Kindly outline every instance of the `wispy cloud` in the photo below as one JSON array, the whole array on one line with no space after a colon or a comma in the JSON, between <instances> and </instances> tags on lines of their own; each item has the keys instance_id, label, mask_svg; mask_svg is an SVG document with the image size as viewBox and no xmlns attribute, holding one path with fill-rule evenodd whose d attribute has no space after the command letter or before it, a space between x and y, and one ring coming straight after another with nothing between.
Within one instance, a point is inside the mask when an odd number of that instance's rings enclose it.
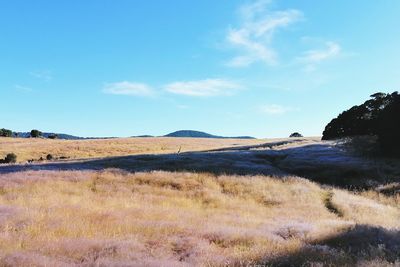
<instances>
[{"instance_id":1,"label":"wispy cloud","mask_svg":"<svg viewBox=\"0 0 400 267\"><path fill-rule=\"evenodd\" d=\"M326 42L324 48L322 49L315 50L311 50L304 52L302 56L298 58L299 61L305 63L306 65L306 70L311 71L315 69L316 65L322 62L336 57L340 55L341 51L341 49L340 45L334 42Z\"/></svg>"},{"instance_id":2,"label":"wispy cloud","mask_svg":"<svg viewBox=\"0 0 400 267\"><path fill-rule=\"evenodd\" d=\"M20 92L31 92L34 90L31 88L26 86L22 86L22 85L17 84L15 85L14 86L15 90L19 91Z\"/></svg>"},{"instance_id":3,"label":"wispy cloud","mask_svg":"<svg viewBox=\"0 0 400 267\"><path fill-rule=\"evenodd\" d=\"M236 91L241 88L241 85L233 81L221 79L204 79L206 80L188 81L181 81L168 84L163 87L168 92L175 94L190 96L201 97L211 96L226 95L231 95Z\"/></svg>"},{"instance_id":4,"label":"wispy cloud","mask_svg":"<svg viewBox=\"0 0 400 267\"><path fill-rule=\"evenodd\" d=\"M187 109L190 107L186 105L177 105L176 107L179 109Z\"/></svg>"},{"instance_id":5,"label":"wispy cloud","mask_svg":"<svg viewBox=\"0 0 400 267\"><path fill-rule=\"evenodd\" d=\"M34 77L45 81L49 81L53 79L52 72L49 70L41 70L37 71L33 71L29 73L30 75Z\"/></svg>"},{"instance_id":6,"label":"wispy cloud","mask_svg":"<svg viewBox=\"0 0 400 267\"><path fill-rule=\"evenodd\" d=\"M241 84L227 79L203 79L205 80L185 81L180 81L174 82L157 87L153 87L145 83L131 82L126 81L111 83L106 83L103 88L103 93L116 95L139 96L154 96L159 95L163 91L168 93L196 97L202 97L226 95L232 95L238 90L242 88ZM178 105L178 108L185 109L187 105Z\"/></svg>"},{"instance_id":7,"label":"wispy cloud","mask_svg":"<svg viewBox=\"0 0 400 267\"><path fill-rule=\"evenodd\" d=\"M104 89L103 87L103 92L109 94L121 95L136 96L150 96L154 95L154 91L149 85L142 83L123 81L122 82L110 83L105 84Z\"/></svg>"},{"instance_id":8,"label":"wispy cloud","mask_svg":"<svg viewBox=\"0 0 400 267\"><path fill-rule=\"evenodd\" d=\"M290 107L284 106L276 104L266 104L268 105L263 105L259 107L259 111L262 113L270 115L279 115L284 114L292 110L294 110Z\"/></svg>"},{"instance_id":9,"label":"wispy cloud","mask_svg":"<svg viewBox=\"0 0 400 267\"><path fill-rule=\"evenodd\" d=\"M254 1L241 6L238 11L240 12L238 12L241 17L242 18L246 20L250 20L254 19L254 16L260 13L265 12L267 5L271 3L271 0L257 0L259 1Z\"/></svg>"},{"instance_id":10,"label":"wispy cloud","mask_svg":"<svg viewBox=\"0 0 400 267\"><path fill-rule=\"evenodd\" d=\"M279 11L271 11L267 8L270 1L260 0L252 3L244 5L239 9L239 13L241 24L239 27L229 29L226 38L231 45L239 50L239 54L228 62L227 65L233 67L245 67L257 62L263 62L269 65L277 63L277 53L272 46L272 40L275 32L280 28L284 28L297 21L302 18L302 12L294 9Z\"/></svg>"}]
</instances>

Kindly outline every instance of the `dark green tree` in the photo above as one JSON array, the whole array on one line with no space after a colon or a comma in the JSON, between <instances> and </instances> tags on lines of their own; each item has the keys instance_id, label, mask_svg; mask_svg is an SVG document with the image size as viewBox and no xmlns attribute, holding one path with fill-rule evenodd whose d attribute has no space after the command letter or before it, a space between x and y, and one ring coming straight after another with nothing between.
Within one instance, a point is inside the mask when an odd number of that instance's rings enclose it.
<instances>
[{"instance_id":1,"label":"dark green tree","mask_svg":"<svg viewBox=\"0 0 400 267\"><path fill-rule=\"evenodd\" d=\"M289 137L291 138L298 137L303 137L303 135L299 134L301 133L296 132L292 133Z\"/></svg>"},{"instance_id":2,"label":"dark green tree","mask_svg":"<svg viewBox=\"0 0 400 267\"><path fill-rule=\"evenodd\" d=\"M400 95L396 94L393 98L390 104L383 110L379 116L379 119L377 127L377 133L378 139L382 152L386 155L391 156L395 156L400 157Z\"/></svg>"},{"instance_id":3,"label":"dark green tree","mask_svg":"<svg viewBox=\"0 0 400 267\"><path fill-rule=\"evenodd\" d=\"M371 99L368 100L361 105L355 106L346 111L342 112L339 116L331 121L325 128L322 139L324 140L339 139L339 138L365 135L377 136L379 145L383 154L390 156L396 156L400 157L400 96L398 92L391 93L393 94L378 93L371 95Z\"/></svg>"},{"instance_id":4,"label":"dark green tree","mask_svg":"<svg viewBox=\"0 0 400 267\"><path fill-rule=\"evenodd\" d=\"M31 129L30 136L33 138L37 138L42 136L42 132L38 130L34 129L32 131Z\"/></svg>"},{"instance_id":5,"label":"dark green tree","mask_svg":"<svg viewBox=\"0 0 400 267\"><path fill-rule=\"evenodd\" d=\"M325 128L322 139L325 140L339 139L339 138L363 135L376 135L377 133L379 117L382 112L393 100L397 94L397 91L392 94L377 93L370 96L372 98L361 105L354 106L348 110L343 112L336 118L331 121Z\"/></svg>"}]
</instances>

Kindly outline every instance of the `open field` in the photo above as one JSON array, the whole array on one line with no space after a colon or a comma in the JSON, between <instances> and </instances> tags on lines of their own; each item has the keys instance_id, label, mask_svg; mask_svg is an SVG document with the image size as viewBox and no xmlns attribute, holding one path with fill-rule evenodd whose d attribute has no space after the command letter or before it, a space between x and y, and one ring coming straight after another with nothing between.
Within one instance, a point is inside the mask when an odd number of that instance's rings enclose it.
<instances>
[{"instance_id":1,"label":"open field","mask_svg":"<svg viewBox=\"0 0 400 267\"><path fill-rule=\"evenodd\" d=\"M37 138L28 139L24 138L0 138L0 157L4 158L5 155L12 152L18 155L18 162L24 162L32 159L36 160L41 157L45 158L49 153L56 157L64 157L72 159L105 157L130 155L139 154L148 154L171 153L189 151L194 151L246 145L254 145L264 143L264 140L254 139L221 139L199 138L175 138L161 137L159 138L126 138L104 139L72 140L56 140Z\"/></svg>"},{"instance_id":2,"label":"open field","mask_svg":"<svg viewBox=\"0 0 400 267\"><path fill-rule=\"evenodd\" d=\"M72 141L75 145L97 153L95 160L84 154L75 157L84 159L26 164L0 165L0 266L326 266L400 266L400 225L399 162L360 158L347 152L333 142L322 142L314 138L306 138L279 140L219 140L199 139L143 139L124 139ZM43 151L53 149L63 155L70 153L61 141L52 141L43 146L47 140L23 140L28 147L41 143ZM110 153L121 153L117 146L136 149L131 155L101 158L102 153L113 147ZM170 145L170 151L158 151L161 143ZM176 153L176 144L192 152ZM12 152L17 154L24 150L22 145Z\"/></svg>"}]
</instances>

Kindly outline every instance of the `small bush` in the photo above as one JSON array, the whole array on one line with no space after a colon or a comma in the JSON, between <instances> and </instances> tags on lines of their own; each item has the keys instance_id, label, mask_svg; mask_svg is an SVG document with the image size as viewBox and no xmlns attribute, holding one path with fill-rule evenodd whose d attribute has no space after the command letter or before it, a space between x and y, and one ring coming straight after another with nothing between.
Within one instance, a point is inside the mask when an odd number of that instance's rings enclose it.
<instances>
[{"instance_id":1,"label":"small bush","mask_svg":"<svg viewBox=\"0 0 400 267\"><path fill-rule=\"evenodd\" d=\"M47 160L53 160L53 156L50 154L49 153L46 157Z\"/></svg>"},{"instance_id":2,"label":"small bush","mask_svg":"<svg viewBox=\"0 0 400 267\"><path fill-rule=\"evenodd\" d=\"M11 153L7 154L4 160L5 163L16 163L17 159L17 157L14 153Z\"/></svg>"},{"instance_id":3,"label":"small bush","mask_svg":"<svg viewBox=\"0 0 400 267\"><path fill-rule=\"evenodd\" d=\"M56 134L51 134L47 137L50 139L58 139L58 135Z\"/></svg>"},{"instance_id":4,"label":"small bush","mask_svg":"<svg viewBox=\"0 0 400 267\"><path fill-rule=\"evenodd\" d=\"M292 133L289 137L291 138L298 137L303 137L303 135L299 134L301 133L296 132Z\"/></svg>"}]
</instances>

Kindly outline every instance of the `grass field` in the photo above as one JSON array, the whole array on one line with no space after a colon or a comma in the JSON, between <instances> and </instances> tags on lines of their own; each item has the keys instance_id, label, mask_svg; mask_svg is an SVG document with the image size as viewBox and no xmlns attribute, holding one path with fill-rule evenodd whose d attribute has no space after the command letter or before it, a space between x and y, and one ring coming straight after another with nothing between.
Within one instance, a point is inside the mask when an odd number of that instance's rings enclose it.
<instances>
[{"instance_id":1,"label":"grass field","mask_svg":"<svg viewBox=\"0 0 400 267\"><path fill-rule=\"evenodd\" d=\"M180 156L134 156L120 159L105 158L98 162L89 161L79 169L65 161L49 168L45 164L0 165L0 266L387 266L400 265L400 196L398 183L381 184L364 191L352 191L303 178L290 173L300 167L304 178L333 174L339 180L342 173L348 175L348 168L365 168L361 160L344 154L312 138L273 146L258 146L268 140L154 139L139 139L64 141L0 139L10 148L15 140L16 154L24 152L31 157L40 143L42 151L59 151L60 155L74 155L68 145L86 148L72 151L85 151L75 158L88 158L91 152L95 156L145 153L151 154L175 152L177 145L198 151L226 147L228 151L184 153ZM231 152L231 146L256 145L252 147ZM265 166L264 175L245 174ZM173 162L183 170L165 171ZM188 172L185 163L197 167ZM141 165L146 166L146 171L136 171ZM271 174L273 169L280 169L279 175ZM160 150L160 146L166 146L167 150Z\"/></svg>"},{"instance_id":2,"label":"grass field","mask_svg":"<svg viewBox=\"0 0 400 267\"><path fill-rule=\"evenodd\" d=\"M261 144L265 140L251 139L221 139L199 138L175 138L162 137L158 138L126 138L104 139L72 140L56 140L37 138L28 139L22 138L0 138L0 157L4 158L7 153L13 153L17 154L19 163L32 159L36 160L41 157L45 159L48 154L52 154L55 158L64 157L72 159L91 158L103 157L120 156L139 154L148 154L171 153L212 149L236 146Z\"/></svg>"}]
</instances>

